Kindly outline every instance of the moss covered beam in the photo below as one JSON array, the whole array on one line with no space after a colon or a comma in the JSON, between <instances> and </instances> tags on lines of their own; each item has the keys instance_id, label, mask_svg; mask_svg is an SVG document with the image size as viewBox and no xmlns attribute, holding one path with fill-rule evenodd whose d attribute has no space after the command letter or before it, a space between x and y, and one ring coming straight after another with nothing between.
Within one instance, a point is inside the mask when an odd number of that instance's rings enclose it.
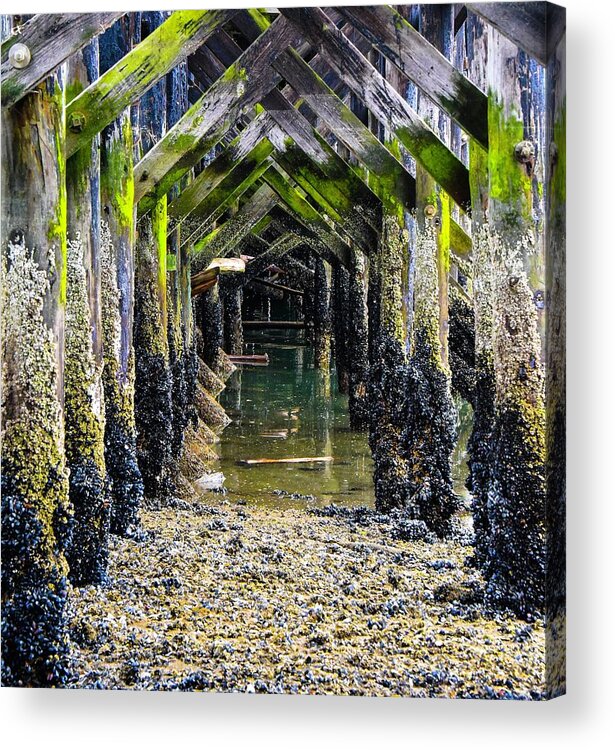
<instances>
[{"instance_id":1,"label":"moss covered beam","mask_svg":"<svg viewBox=\"0 0 615 750\"><path fill-rule=\"evenodd\" d=\"M269 64L270 59L298 39L300 34L280 16L242 55L186 113L140 162L135 168L136 202L141 201L140 210L149 210L158 196L166 193L197 160L219 141L236 120L240 112L254 105L281 80L279 74L274 71Z\"/></svg>"},{"instance_id":2,"label":"moss covered beam","mask_svg":"<svg viewBox=\"0 0 615 750\"><path fill-rule=\"evenodd\" d=\"M122 16L122 12L104 13L40 14L34 16L1 44L1 98L3 107L12 106L42 81L66 60L87 45L92 38L100 34ZM24 67L13 66L9 50L17 44L27 47L31 62Z\"/></svg>"},{"instance_id":3,"label":"moss covered beam","mask_svg":"<svg viewBox=\"0 0 615 750\"><path fill-rule=\"evenodd\" d=\"M312 42L321 49L338 75L362 98L374 115L391 129L399 140L458 204L463 210L469 206L470 196L468 170L428 126L423 121L395 89L368 61L319 8L284 8L280 11L295 23Z\"/></svg>"},{"instance_id":4,"label":"moss covered beam","mask_svg":"<svg viewBox=\"0 0 615 750\"><path fill-rule=\"evenodd\" d=\"M66 112L67 132L67 156L72 155L111 122L129 105L140 98L151 86L200 45L213 32L231 18L236 11L230 10L207 10L203 11L176 11L158 28L78 96L68 103Z\"/></svg>"},{"instance_id":5,"label":"moss covered beam","mask_svg":"<svg viewBox=\"0 0 615 750\"><path fill-rule=\"evenodd\" d=\"M16 687L61 685L66 678L68 642L65 627L68 566L63 553L69 540L72 513L68 498L68 482L64 454L63 387L64 319L66 296L66 220L65 155L63 139L63 92L58 79L54 74L11 108L2 109L2 188L3 204L1 230L2 348L2 570L2 685Z\"/></svg>"},{"instance_id":6,"label":"moss covered beam","mask_svg":"<svg viewBox=\"0 0 615 750\"><path fill-rule=\"evenodd\" d=\"M68 160L66 173L67 201L67 290L65 356L65 449L69 478L69 495L74 511L74 526L72 540L67 552L71 581L76 585L98 584L105 580L108 562L109 500L107 493L104 447L105 416L102 374L103 370L103 348L100 271L101 253L99 137L94 137ZM95 40L71 58L67 65L67 96L74 96L96 79L99 73L98 41Z\"/></svg>"},{"instance_id":7,"label":"moss covered beam","mask_svg":"<svg viewBox=\"0 0 615 750\"><path fill-rule=\"evenodd\" d=\"M487 126L487 97L466 77L453 66L442 53L390 6L384 5L376 5L367 7L340 7L336 10L350 22L388 59L399 69L404 76L412 80L438 107L449 115L470 135L486 148L488 143Z\"/></svg>"}]
</instances>

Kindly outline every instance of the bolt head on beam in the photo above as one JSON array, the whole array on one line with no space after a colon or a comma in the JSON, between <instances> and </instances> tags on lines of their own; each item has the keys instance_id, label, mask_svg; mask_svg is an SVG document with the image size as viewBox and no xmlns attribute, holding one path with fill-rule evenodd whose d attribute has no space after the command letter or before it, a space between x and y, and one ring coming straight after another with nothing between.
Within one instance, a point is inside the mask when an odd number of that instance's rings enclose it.
<instances>
[{"instance_id":1,"label":"bolt head on beam","mask_svg":"<svg viewBox=\"0 0 615 750\"><path fill-rule=\"evenodd\" d=\"M14 68L19 69L27 68L31 60L31 53L28 47L22 43L16 43L10 48L8 57L10 65Z\"/></svg>"}]
</instances>

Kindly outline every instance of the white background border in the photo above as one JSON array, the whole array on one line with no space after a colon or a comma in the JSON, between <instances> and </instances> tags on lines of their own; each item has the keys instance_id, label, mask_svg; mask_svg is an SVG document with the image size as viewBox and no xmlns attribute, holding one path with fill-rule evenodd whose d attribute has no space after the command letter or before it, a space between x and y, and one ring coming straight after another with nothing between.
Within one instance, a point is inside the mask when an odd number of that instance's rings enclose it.
<instances>
[{"instance_id":1,"label":"white background border","mask_svg":"<svg viewBox=\"0 0 615 750\"><path fill-rule=\"evenodd\" d=\"M533 704L497 702L285 696L134 693L0 689L0 731L6 747L54 749L141 748L302 748L427 748L526 750L569 746L595 750L609 746L608 736L613 737L613 630L614 568L612 558L615 496L613 485L615 415L613 408L615 385L613 356L615 304L615 225L614 91L615 5L611 0L567 0L568 149L568 565L569 621L568 695L553 702ZM20 3L8 0L1 12L49 12L235 6L257 3L188 1L103 3L66 0ZM285 5L317 4L286 1Z\"/></svg>"}]
</instances>

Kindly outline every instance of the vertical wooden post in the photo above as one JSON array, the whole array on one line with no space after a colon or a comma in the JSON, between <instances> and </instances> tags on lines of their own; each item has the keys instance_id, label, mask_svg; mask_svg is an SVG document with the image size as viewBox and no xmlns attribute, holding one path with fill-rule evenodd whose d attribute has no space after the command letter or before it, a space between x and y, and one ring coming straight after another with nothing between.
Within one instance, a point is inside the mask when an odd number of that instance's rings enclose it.
<instances>
[{"instance_id":1,"label":"vertical wooden post","mask_svg":"<svg viewBox=\"0 0 615 750\"><path fill-rule=\"evenodd\" d=\"M468 458L469 474L467 485L472 495L472 510L474 533L474 549L473 562L477 567L485 569L488 557L490 534L488 506L493 460L492 456L495 400L495 379L493 345L493 309L494 303L493 280L493 250L488 222L489 191L488 153L472 138L469 143L469 162L472 209L472 258L475 347L475 392L473 404L474 412L472 431L468 444ZM487 33L482 21L470 12L465 24L466 32L466 46L469 63L469 74L473 83L487 93Z\"/></svg>"},{"instance_id":2,"label":"vertical wooden post","mask_svg":"<svg viewBox=\"0 0 615 750\"><path fill-rule=\"evenodd\" d=\"M67 286L65 364L65 451L69 476L69 495L74 511L74 526L71 544L67 551L71 581L76 585L99 583L106 577L108 557L109 513L104 452L103 342L101 314L100 249L100 179L99 136L68 159L66 173L67 203ZM70 101L99 76L98 40L94 40L68 61L66 96ZM79 127L79 122L67 122L68 129Z\"/></svg>"},{"instance_id":3,"label":"vertical wooden post","mask_svg":"<svg viewBox=\"0 0 615 750\"><path fill-rule=\"evenodd\" d=\"M341 266L332 269L332 282L330 312L332 322L334 346L334 356L339 392L348 395L350 378L349 369L349 346L351 338L350 332L349 305L349 271L345 268Z\"/></svg>"},{"instance_id":4,"label":"vertical wooden post","mask_svg":"<svg viewBox=\"0 0 615 750\"><path fill-rule=\"evenodd\" d=\"M369 406L367 396L367 389L369 369L368 336L368 323L366 299L366 260L364 256L355 246L351 248L351 263L349 273L348 296L347 346L349 375L349 406L350 424L353 429L358 430L367 427L369 419Z\"/></svg>"},{"instance_id":5,"label":"vertical wooden post","mask_svg":"<svg viewBox=\"0 0 615 750\"><path fill-rule=\"evenodd\" d=\"M184 443L184 433L191 415L190 404L193 400L196 387L196 364L190 338L190 320L191 314L189 245L181 252L180 231L178 227L167 235L167 300L169 363L172 379L172 398L173 420L171 451L173 461L176 465L182 456ZM167 87L167 127L171 127L178 121L188 108L187 75L187 67L185 62L175 67L166 77ZM176 184L168 194L169 202L178 195L180 188ZM183 188L189 183L189 175L185 175L181 182ZM187 306L187 316L183 306Z\"/></svg>"},{"instance_id":6,"label":"vertical wooden post","mask_svg":"<svg viewBox=\"0 0 615 750\"><path fill-rule=\"evenodd\" d=\"M525 267L525 260L533 244L532 191L532 168L524 156L523 92L517 72L518 49L494 29L488 28L489 142L489 195L488 218L492 257L494 314L493 327L495 387L495 411L493 437L493 466L488 500L489 544L485 573L487 578L486 599L490 605L511 608L523 615L543 609L545 592L545 457L544 367L542 361L537 309Z\"/></svg>"},{"instance_id":7,"label":"vertical wooden post","mask_svg":"<svg viewBox=\"0 0 615 750\"><path fill-rule=\"evenodd\" d=\"M369 300L370 334L369 408L370 415L369 442L374 462L374 481L376 508L384 512L405 507L407 501L409 468L408 462L402 453L402 435L405 423L407 365L405 342L403 278L407 267L408 235L403 226L403 208L383 205L383 220L377 259L370 258Z\"/></svg>"},{"instance_id":8,"label":"vertical wooden post","mask_svg":"<svg viewBox=\"0 0 615 750\"><path fill-rule=\"evenodd\" d=\"M404 432L404 450L410 466L408 510L417 518L425 521L430 528L441 536L450 532L454 513L460 508L460 502L453 492L452 473L452 458L456 434L456 416L451 389L451 378L448 360L448 279L450 267L450 198L421 165L416 164L416 239L414 247L413 325L408 390L407 426ZM452 5L421 5L421 34L443 52L450 50L452 34ZM446 144L450 139L450 123L426 97L419 93L418 112L438 133Z\"/></svg>"},{"instance_id":9,"label":"vertical wooden post","mask_svg":"<svg viewBox=\"0 0 615 750\"><path fill-rule=\"evenodd\" d=\"M68 500L68 483L64 455L63 384L64 312L66 297L66 210L63 93L55 74L10 108L2 108L2 337L2 639L2 684L8 686L47 686L61 683L66 675L65 603L67 566L64 555L70 529L71 512Z\"/></svg>"},{"instance_id":10,"label":"vertical wooden post","mask_svg":"<svg viewBox=\"0 0 615 750\"><path fill-rule=\"evenodd\" d=\"M219 294L219 287L217 283L199 296L203 342L203 359L207 365L211 369L220 377L223 366L220 359L220 351L223 345L223 333L222 310Z\"/></svg>"},{"instance_id":11,"label":"vertical wooden post","mask_svg":"<svg viewBox=\"0 0 615 750\"><path fill-rule=\"evenodd\" d=\"M329 309L329 281L324 261L319 256L315 256L314 276L314 367L327 375L329 373L331 353L331 323Z\"/></svg>"},{"instance_id":12,"label":"vertical wooden post","mask_svg":"<svg viewBox=\"0 0 615 750\"><path fill-rule=\"evenodd\" d=\"M133 340L134 302L134 221L133 132L129 107L101 133L101 260L102 332L104 356L103 378L105 403L105 460L111 495L111 533L132 537L139 529L139 511L143 496L143 483L136 456L136 428L134 412L135 380L135 360ZM140 30L137 26L139 14L128 13L100 37L100 68L103 73L129 51Z\"/></svg>"},{"instance_id":13,"label":"vertical wooden post","mask_svg":"<svg viewBox=\"0 0 615 750\"><path fill-rule=\"evenodd\" d=\"M566 234L566 64L564 36L556 47L547 67L547 108L546 149L547 181L546 274L547 283L546 374L546 439L547 461L546 467L547 515L547 577L546 681L549 694L554 697L565 692L566 656L566 561L565 538L566 516Z\"/></svg>"},{"instance_id":14,"label":"vertical wooden post","mask_svg":"<svg viewBox=\"0 0 615 750\"><path fill-rule=\"evenodd\" d=\"M242 279L230 274L220 278L220 293L223 303L223 330L224 350L227 354L242 355L244 342L242 320Z\"/></svg>"},{"instance_id":15,"label":"vertical wooden post","mask_svg":"<svg viewBox=\"0 0 615 750\"><path fill-rule=\"evenodd\" d=\"M135 278L135 310L134 337L136 368L135 391L135 413L137 432L137 455L147 499L164 499L172 490L172 462L170 433L172 429L172 402L171 397L172 379L169 363L167 300L167 195L157 201L153 208L139 219L137 227ZM166 131L166 82L163 78L141 98L139 115L140 119L139 127L142 156L148 152ZM149 12L142 15L142 28L149 34L164 21L163 12Z\"/></svg>"}]
</instances>

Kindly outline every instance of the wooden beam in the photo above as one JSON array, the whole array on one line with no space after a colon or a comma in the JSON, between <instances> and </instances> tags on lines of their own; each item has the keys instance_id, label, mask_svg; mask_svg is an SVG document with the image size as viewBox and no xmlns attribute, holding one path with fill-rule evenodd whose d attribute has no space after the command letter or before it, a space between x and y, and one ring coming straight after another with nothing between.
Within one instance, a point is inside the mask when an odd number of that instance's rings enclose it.
<instances>
[{"instance_id":1,"label":"wooden beam","mask_svg":"<svg viewBox=\"0 0 615 750\"><path fill-rule=\"evenodd\" d=\"M544 66L560 40L566 28L566 12L564 8L549 2L503 2L499 3L466 3L468 9L489 23L515 44L533 57Z\"/></svg>"},{"instance_id":2,"label":"wooden beam","mask_svg":"<svg viewBox=\"0 0 615 750\"><path fill-rule=\"evenodd\" d=\"M326 56L337 73L363 100L376 117L393 131L399 140L454 200L464 209L468 207L470 200L470 191L468 170L425 123L395 89L366 59L346 37L338 30L330 19L318 8L282 8L281 12L295 24Z\"/></svg>"},{"instance_id":3,"label":"wooden beam","mask_svg":"<svg viewBox=\"0 0 615 750\"><path fill-rule=\"evenodd\" d=\"M263 240L253 234L246 237L242 244L252 247L257 246L259 249L259 254L246 264L246 279L254 278L265 270L270 265L283 257L296 248L305 243L305 239L295 232L287 232L279 237L274 243L268 244Z\"/></svg>"},{"instance_id":4,"label":"wooden beam","mask_svg":"<svg viewBox=\"0 0 615 750\"><path fill-rule=\"evenodd\" d=\"M250 282L259 284L266 287L278 290L291 295L300 296L304 296L304 291L296 289L277 283L256 277L250 279Z\"/></svg>"},{"instance_id":5,"label":"wooden beam","mask_svg":"<svg viewBox=\"0 0 615 750\"><path fill-rule=\"evenodd\" d=\"M239 113L255 104L282 79L268 64L271 57L299 39L301 34L280 16L241 56L207 92L156 145L135 167L135 200L140 201L148 194L139 209L149 210L156 195L164 194L209 149L214 145L235 122Z\"/></svg>"},{"instance_id":6,"label":"wooden beam","mask_svg":"<svg viewBox=\"0 0 615 750\"><path fill-rule=\"evenodd\" d=\"M231 257L233 258L214 258L207 268L202 271L191 276L192 295L200 294L212 285L221 274L230 273L244 273L246 266L244 261L239 258Z\"/></svg>"},{"instance_id":7,"label":"wooden beam","mask_svg":"<svg viewBox=\"0 0 615 750\"><path fill-rule=\"evenodd\" d=\"M472 239L463 229L458 223L451 218L450 223L450 249L457 257L469 259L472 251Z\"/></svg>"},{"instance_id":8,"label":"wooden beam","mask_svg":"<svg viewBox=\"0 0 615 750\"><path fill-rule=\"evenodd\" d=\"M406 77L410 79L436 104L482 145L487 148L488 144L487 123L487 97L467 78L460 72L431 44L398 13L389 5L375 5L364 7L340 7L336 10L350 22L371 42L373 46L395 65Z\"/></svg>"},{"instance_id":9,"label":"wooden beam","mask_svg":"<svg viewBox=\"0 0 615 750\"><path fill-rule=\"evenodd\" d=\"M217 28L229 20L236 11L232 10L208 10L204 11L176 11L146 38L88 88L68 104L66 111L67 133L67 156L71 155L119 115L124 108L142 96L151 86L200 45Z\"/></svg>"},{"instance_id":10,"label":"wooden beam","mask_svg":"<svg viewBox=\"0 0 615 750\"><path fill-rule=\"evenodd\" d=\"M70 57L85 46L92 38L100 34L125 13L111 12L109 13L37 14L27 22L15 33L2 43L1 52L1 98L3 107L12 106ZM9 51L16 44L26 45L30 55L30 63L21 68L14 67L9 58Z\"/></svg>"},{"instance_id":11,"label":"wooden beam","mask_svg":"<svg viewBox=\"0 0 615 750\"><path fill-rule=\"evenodd\" d=\"M305 321L287 321L247 320L249 321L243 320L243 328L264 329L278 329L282 330L289 329L304 329L306 326ZM301 459L304 460L319 460L317 459ZM291 459L287 459L288 462Z\"/></svg>"}]
</instances>

